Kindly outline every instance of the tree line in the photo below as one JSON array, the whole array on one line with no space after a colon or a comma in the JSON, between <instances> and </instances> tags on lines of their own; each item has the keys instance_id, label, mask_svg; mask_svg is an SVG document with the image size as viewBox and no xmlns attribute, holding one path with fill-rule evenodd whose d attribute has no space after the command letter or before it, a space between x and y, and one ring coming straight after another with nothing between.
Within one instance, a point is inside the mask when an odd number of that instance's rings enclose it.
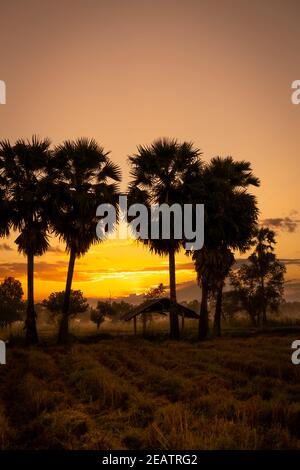
<instances>
[{"instance_id":1,"label":"tree line","mask_svg":"<svg viewBox=\"0 0 300 470\"><path fill-rule=\"evenodd\" d=\"M58 343L67 341L73 276L76 259L84 255L92 245L101 242L96 235L96 208L103 203L109 203L117 207L120 193L121 171L119 166L111 160L109 153L93 139L82 138L72 141L68 140L52 148L50 140L34 136L29 140L20 139L13 143L6 140L0 141L0 237L7 237L13 229L19 233L15 241L19 252L27 256L27 296L25 330L25 336L27 344L36 344L38 340L34 302L34 259L46 252L49 247L49 237L52 233L64 242L69 258L65 289L63 295L61 319L58 334ZM273 251L274 237L270 229L258 229L258 209L256 197L250 192L250 188L259 186L260 181L253 173L250 162L235 160L231 157L215 157L205 163L199 150L193 143L164 138L145 146L138 146L135 154L128 157L130 168L130 180L127 192L130 203L141 203L149 207L153 204L205 204L205 241L202 249L186 253L192 257L201 289L201 301L199 325L199 339L208 336L208 300L211 295L216 297L214 330L221 334L221 318L224 284L235 261L234 252L244 253L253 245L255 237L261 240L254 253L251 261L260 272L260 283L256 295L256 322L266 322L268 290L264 280L275 260ZM180 336L179 323L176 308L176 253L183 248L185 240L176 240L172 226L170 239L139 239L150 251L169 258L170 318L170 337L177 340ZM242 294L245 280L241 274L231 278ZM280 272L274 268L274 275L280 281ZM245 277L251 277L249 271Z\"/></svg>"}]
</instances>

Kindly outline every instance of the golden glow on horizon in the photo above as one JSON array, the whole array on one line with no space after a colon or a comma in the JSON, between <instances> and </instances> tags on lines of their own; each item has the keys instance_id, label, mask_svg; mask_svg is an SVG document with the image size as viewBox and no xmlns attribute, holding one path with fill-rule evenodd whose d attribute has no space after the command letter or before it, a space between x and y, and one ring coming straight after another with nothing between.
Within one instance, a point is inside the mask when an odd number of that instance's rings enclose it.
<instances>
[{"instance_id":1,"label":"golden glow on horizon","mask_svg":"<svg viewBox=\"0 0 300 470\"><path fill-rule=\"evenodd\" d=\"M146 248L131 240L109 240L92 247L85 256L76 260L74 277L73 288L82 290L87 297L106 297L125 296L129 294L141 294L149 288L162 282L167 286L169 282L168 259L149 253ZM64 289L68 262L68 256L55 239L53 244L57 251L51 251L40 257L35 257L36 298L39 300L49 295L50 292ZM23 287L26 293L26 258L16 252L9 251L9 262L6 256L0 256L1 276L8 275L13 275L22 281ZM177 282L180 283L195 279L195 274L192 269L191 260L181 252L177 256Z\"/></svg>"},{"instance_id":2,"label":"golden glow on horizon","mask_svg":"<svg viewBox=\"0 0 300 470\"><path fill-rule=\"evenodd\" d=\"M87 297L104 298L126 296L132 294L141 295L149 288L157 285L161 282L168 287L169 280L168 258L149 253L146 247L132 240L108 240L92 247L85 256L76 260L74 276L73 288L82 290ZM54 291L64 290L68 263L68 255L64 252L63 245L59 244L57 240L53 239L51 244L53 249L40 257L35 257L36 300L41 300ZM1 254L0 259L0 276L12 275L21 280L26 296L26 258L15 251L9 251L9 256ZM196 284L196 276L191 259L182 252L176 254L176 279L179 287L188 282ZM287 281L293 281L300 277L300 264L292 264L287 267ZM13 247L12 242L8 246Z\"/></svg>"}]
</instances>

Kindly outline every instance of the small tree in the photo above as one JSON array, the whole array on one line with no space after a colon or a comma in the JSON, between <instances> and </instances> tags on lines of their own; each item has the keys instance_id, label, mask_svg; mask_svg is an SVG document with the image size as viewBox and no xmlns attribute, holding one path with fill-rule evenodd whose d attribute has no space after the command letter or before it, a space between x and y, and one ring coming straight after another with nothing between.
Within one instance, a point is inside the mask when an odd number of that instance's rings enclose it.
<instances>
[{"instance_id":1,"label":"small tree","mask_svg":"<svg viewBox=\"0 0 300 470\"><path fill-rule=\"evenodd\" d=\"M90 318L97 326L98 330L100 326L104 321L106 316L110 317L114 317L115 315L115 309L111 302L107 301L98 301L96 309L91 309L91 313Z\"/></svg>"},{"instance_id":2,"label":"small tree","mask_svg":"<svg viewBox=\"0 0 300 470\"><path fill-rule=\"evenodd\" d=\"M64 303L65 293L64 291L57 292L51 293L48 299L43 300L42 305L47 308L50 312L52 321L56 321L62 312ZM88 309L88 305L87 300L83 295L82 290L71 290L70 302L69 311L70 317L74 318L77 314L84 313Z\"/></svg>"},{"instance_id":3,"label":"small tree","mask_svg":"<svg viewBox=\"0 0 300 470\"><path fill-rule=\"evenodd\" d=\"M230 281L236 293L238 298L237 302L241 304L243 310L247 312L249 316L250 321L253 326L257 326L260 307L260 300L258 294L256 281L253 277L252 267L244 263L237 271L233 271L230 275Z\"/></svg>"},{"instance_id":4,"label":"small tree","mask_svg":"<svg viewBox=\"0 0 300 470\"><path fill-rule=\"evenodd\" d=\"M114 316L115 312L114 306L108 301L98 301L97 306L97 310L101 311L104 315L104 316L108 316L110 317Z\"/></svg>"},{"instance_id":5,"label":"small tree","mask_svg":"<svg viewBox=\"0 0 300 470\"><path fill-rule=\"evenodd\" d=\"M285 266L277 258L274 252L275 238L275 233L271 230L267 228L260 228L255 233L255 247L254 252L248 257L248 263L241 266L239 270L231 274L231 282L233 286L238 293L241 303L250 316L253 325L267 324L267 311L278 311L280 305L283 300Z\"/></svg>"},{"instance_id":6,"label":"small tree","mask_svg":"<svg viewBox=\"0 0 300 470\"><path fill-rule=\"evenodd\" d=\"M148 299L155 299L163 297L166 293L166 287L161 283L156 287L150 288L144 295L145 298Z\"/></svg>"},{"instance_id":7,"label":"small tree","mask_svg":"<svg viewBox=\"0 0 300 470\"><path fill-rule=\"evenodd\" d=\"M21 282L17 280L12 277L7 277L0 285L0 327L5 327L12 324L14 322L21 320L25 310L25 304L22 299L23 295L23 291L22 287Z\"/></svg>"},{"instance_id":8,"label":"small tree","mask_svg":"<svg viewBox=\"0 0 300 470\"><path fill-rule=\"evenodd\" d=\"M96 308L91 308L90 319L90 320L96 324L98 331L100 327L100 326L105 320L105 313L102 311Z\"/></svg>"},{"instance_id":9,"label":"small tree","mask_svg":"<svg viewBox=\"0 0 300 470\"><path fill-rule=\"evenodd\" d=\"M235 290L229 290L231 291L224 292L223 297L222 314L224 319L228 321L230 321L234 319L235 315L239 312L243 310L243 307L238 294Z\"/></svg>"}]
</instances>

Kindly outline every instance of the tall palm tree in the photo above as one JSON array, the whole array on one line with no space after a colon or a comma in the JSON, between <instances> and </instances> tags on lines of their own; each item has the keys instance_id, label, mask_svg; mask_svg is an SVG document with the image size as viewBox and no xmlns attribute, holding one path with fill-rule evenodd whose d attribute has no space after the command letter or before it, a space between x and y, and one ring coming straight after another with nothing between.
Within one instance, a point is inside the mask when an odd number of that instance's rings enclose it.
<instances>
[{"instance_id":1,"label":"tall palm tree","mask_svg":"<svg viewBox=\"0 0 300 470\"><path fill-rule=\"evenodd\" d=\"M200 199L205 205L205 243L203 249L193 253L193 257L198 279L202 287L202 295L199 325L199 338L205 338L208 333L208 315L207 302L209 291L216 294L216 302L214 328L216 335L221 335L221 323L222 295L225 280L234 261L233 251L245 252L251 245L252 236L256 227L258 212L256 198L251 194L247 192L249 186L259 186L259 180L253 175L250 163L245 161L234 161L232 157L221 158L215 156L203 171L200 190L195 191L196 200Z\"/></svg>"},{"instance_id":2,"label":"tall palm tree","mask_svg":"<svg viewBox=\"0 0 300 470\"><path fill-rule=\"evenodd\" d=\"M176 203L182 205L191 201L192 187L194 183L199 177L202 167L200 156L200 151L189 142L180 143L174 139L163 138L154 141L150 146L138 146L137 153L129 158L132 179L129 185L128 193L130 202L141 203L147 206L164 204L171 205ZM162 256L168 255L169 259L170 311L170 335L172 339L178 339L180 335L178 317L176 309L176 278L175 255L182 247L183 240L176 239L174 235L174 223L171 222L170 233L170 240L162 239L161 232L158 239L151 238L151 233L147 239L138 239L149 247L150 251Z\"/></svg>"},{"instance_id":3,"label":"tall palm tree","mask_svg":"<svg viewBox=\"0 0 300 470\"><path fill-rule=\"evenodd\" d=\"M207 335L209 326L208 323L208 299L210 294L216 295L216 304L214 322L214 331L217 336L221 336L221 322L222 300L224 281L228 274L234 262L234 256L229 248L208 248L205 246L200 250L194 251L192 255L199 285L201 285L202 293L200 308L199 327L199 338L205 338Z\"/></svg>"},{"instance_id":4,"label":"tall palm tree","mask_svg":"<svg viewBox=\"0 0 300 470\"><path fill-rule=\"evenodd\" d=\"M48 239L47 235L48 227L47 200L47 167L50 155L50 140L34 137L29 141L20 139L12 146L8 140L0 142L0 166L1 178L6 180L6 205L9 205L9 215L11 227L20 233L15 241L19 251L27 256L27 309L25 325L26 333L26 341L29 345L39 342L36 325L36 314L34 306L34 257L44 254L48 247Z\"/></svg>"},{"instance_id":5,"label":"tall palm tree","mask_svg":"<svg viewBox=\"0 0 300 470\"><path fill-rule=\"evenodd\" d=\"M96 212L98 205L105 203L110 203L116 206L118 201L119 189L118 183L121 179L121 173L119 167L110 161L108 153L93 139L80 138L75 141L67 141L55 148L51 165L51 175L53 187L52 210L51 220L54 232L65 242L67 251L70 254L61 322L59 327L58 342L62 343L66 341L68 334L70 297L75 263L75 259L85 254L92 244L102 241L96 236L96 227L97 223Z\"/></svg>"}]
</instances>

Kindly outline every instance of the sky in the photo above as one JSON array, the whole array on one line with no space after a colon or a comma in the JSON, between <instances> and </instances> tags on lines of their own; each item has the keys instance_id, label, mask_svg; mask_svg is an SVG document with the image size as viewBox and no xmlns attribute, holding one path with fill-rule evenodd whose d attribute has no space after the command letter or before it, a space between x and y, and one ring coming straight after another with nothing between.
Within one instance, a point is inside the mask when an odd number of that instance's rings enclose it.
<instances>
[{"instance_id":1,"label":"sky","mask_svg":"<svg viewBox=\"0 0 300 470\"><path fill-rule=\"evenodd\" d=\"M37 134L41 137L50 137L54 145L80 136L93 137L111 153L111 158L121 166L123 176L122 189L126 189L129 177L128 156L134 153L138 144L149 144L156 138L165 136L192 141L202 150L205 162L215 155L227 156L250 161L254 172L261 179L261 187L254 190L259 202L260 221L276 229L278 242L276 252L287 264L287 299L300 299L300 251L299 236L300 210L299 205L300 105L291 104L292 82L300 78L300 2L296 0L118 0L0 0L0 79L6 82L6 105L0 105L0 138L16 139ZM160 282L168 284L168 260L148 253L146 249L129 240L112 240L91 248L87 255L77 261L73 287L81 290L90 298L139 294ZM68 260L63 244L53 238L50 251L36 259L36 298L41 299L58 290L63 290ZM10 274L21 280L26 294L26 259L16 252L15 233L8 238L0 240L0 279ZM177 257L177 284L187 295L197 295L195 276L190 259L181 252Z\"/></svg>"}]
</instances>

